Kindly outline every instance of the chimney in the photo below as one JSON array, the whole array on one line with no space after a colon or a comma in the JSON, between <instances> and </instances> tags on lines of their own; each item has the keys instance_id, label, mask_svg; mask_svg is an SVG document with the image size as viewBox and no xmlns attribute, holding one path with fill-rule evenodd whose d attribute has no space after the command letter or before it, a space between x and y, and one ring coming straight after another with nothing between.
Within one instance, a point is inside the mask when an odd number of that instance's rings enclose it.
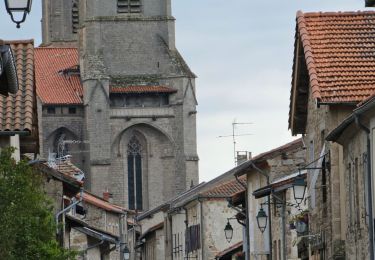
<instances>
[{"instance_id":1,"label":"chimney","mask_svg":"<svg viewBox=\"0 0 375 260\"><path fill-rule=\"evenodd\" d=\"M110 191L105 191L104 193L103 191L103 198L106 202L107 201L111 203L112 201L112 194L108 192Z\"/></svg>"},{"instance_id":2,"label":"chimney","mask_svg":"<svg viewBox=\"0 0 375 260\"><path fill-rule=\"evenodd\" d=\"M248 160L252 158L251 152L245 151L237 151L237 165L239 165Z\"/></svg>"}]
</instances>

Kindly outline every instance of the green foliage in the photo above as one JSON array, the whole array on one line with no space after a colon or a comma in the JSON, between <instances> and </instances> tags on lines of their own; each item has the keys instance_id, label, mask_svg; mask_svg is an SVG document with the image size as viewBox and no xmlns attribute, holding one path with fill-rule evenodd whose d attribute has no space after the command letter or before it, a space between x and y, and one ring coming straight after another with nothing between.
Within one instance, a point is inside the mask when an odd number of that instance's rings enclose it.
<instances>
[{"instance_id":1,"label":"green foliage","mask_svg":"<svg viewBox=\"0 0 375 260\"><path fill-rule=\"evenodd\" d=\"M10 148L1 150L0 157L0 221L1 225L0 238L0 259L5 259L9 260L18 259L36 259L45 260L54 259L59 260L72 259L75 253L67 251L59 246L55 239L55 225L51 202L45 194L42 188L42 176L36 172L24 161L17 163L10 157L14 148Z\"/></svg>"}]
</instances>

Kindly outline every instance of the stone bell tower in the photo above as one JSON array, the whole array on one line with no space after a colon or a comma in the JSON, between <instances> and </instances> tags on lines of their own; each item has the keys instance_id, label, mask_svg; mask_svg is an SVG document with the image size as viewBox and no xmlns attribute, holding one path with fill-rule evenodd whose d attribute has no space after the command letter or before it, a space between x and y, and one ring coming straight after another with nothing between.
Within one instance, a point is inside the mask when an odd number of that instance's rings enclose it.
<instances>
[{"instance_id":1,"label":"stone bell tower","mask_svg":"<svg viewBox=\"0 0 375 260\"><path fill-rule=\"evenodd\" d=\"M98 195L105 191L112 193L114 201L131 209L145 210L156 206L198 183L198 160L196 144L196 101L195 77L175 47L174 18L171 14L171 0L79 0L79 39L80 73L83 90L85 138L88 144L89 157L86 161L89 188ZM56 39L50 36L51 41Z\"/></svg>"},{"instance_id":2,"label":"stone bell tower","mask_svg":"<svg viewBox=\"0 0 375 260\"><path fill-rule=\"evenodd\" d=\"M75 46L78 38L79 16L79 0L42 0L42 10L43 14L42 21L42 41L44 46L57 46L66 47Z\"/></svg>"}]
</instances>

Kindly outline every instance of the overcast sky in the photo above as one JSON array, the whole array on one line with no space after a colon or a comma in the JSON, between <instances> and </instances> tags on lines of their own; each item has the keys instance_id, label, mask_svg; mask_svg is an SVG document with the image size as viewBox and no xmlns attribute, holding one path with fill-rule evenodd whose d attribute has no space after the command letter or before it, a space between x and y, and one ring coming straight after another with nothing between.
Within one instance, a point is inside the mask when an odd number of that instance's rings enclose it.
<instances>
[{"instance_id":1,"label":"overcast sky","mask_svg":"<svg viewBox=\"0 0 375 260\"><path fill-rule=\"evenodd\" d=\"M364 9L364 0L289 0L285 1L273 0L173 0L173 14L176 19L176 40L177 46L190 67L197 75L198 113L197 117L198 133L198 151L200 159L200 181L207 181L229 170L234 166L233 155L233 143L231 138L216 138L222 135L230 135L232 131L232 122L252 122L252 125L237 125L236 134L253 134L237 138L237 150L250 151L255 155L269 150L295 139L288 130L289 95L290 93L296 11L355 11ZM34 38L37 46L40 42L41 34L40 24L41 14L40 0L36 0L33 4L32 11L21 28L17 30L4 9L4 5L0 3L0 39L27 39Z\"/></svg>"}]
</instances>

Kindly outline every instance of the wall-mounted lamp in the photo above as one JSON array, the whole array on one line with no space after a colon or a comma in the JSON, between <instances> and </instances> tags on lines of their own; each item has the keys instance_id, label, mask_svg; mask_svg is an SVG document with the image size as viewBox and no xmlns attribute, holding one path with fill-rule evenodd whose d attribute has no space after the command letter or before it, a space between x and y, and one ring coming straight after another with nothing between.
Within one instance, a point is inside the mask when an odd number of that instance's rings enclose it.
<instances>
[{"instance_id":1,"label":"wall-mounted lamp","mask_svg":"<svg viewBox=\"0 0 375 260\"><path fill-rule=\"evenodd\" d=\"M297 177L294 181L293 186L293 190L294 198L296 202L298 205L301 204L304 198L305 193L306 189L306 183L304 178L302 177Z\"/></svg>"},{"instance_id":2,"label":"wall-mounted lamp","mask_svg":"<svg viewBox=\"0 0 375 260\"><path fill-rule=\"evenodd\" d=\"M229 218L228 221L224 229L225 235L225 237L228 242L229 244L231 240L232 240L233 234L233 227L231 225L229 221Z\"/></svg>"},{"instance_id":3,"label":"wall-mounted lamp","mask_svg":"<svg viewBox=\"0 0 375 260\"><path fill-rule=\"evenodd\" d=\"M264 232L267 226L267 221L268 217L264 210L262 209L264 208L261 208L258 213L256 217L257 221L258 227L262 233Z\"/></svg>"}]
</instances>

